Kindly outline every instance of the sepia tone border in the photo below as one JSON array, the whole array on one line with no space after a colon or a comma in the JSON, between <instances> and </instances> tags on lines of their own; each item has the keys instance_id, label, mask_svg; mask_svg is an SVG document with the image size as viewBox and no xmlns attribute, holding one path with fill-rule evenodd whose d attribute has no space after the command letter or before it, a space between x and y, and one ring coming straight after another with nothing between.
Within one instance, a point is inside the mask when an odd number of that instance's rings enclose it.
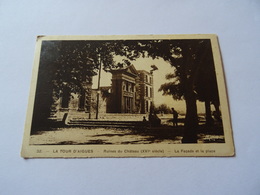
<instances>
[{"instance_id":1,"label":"sepia tone border","mask_svg":"<svg viewBox=\"0 0 260 195\"><path fill-rule=\"evenodd\" d=\"M121 36L117 35L111 36L38 36L37 38L34 63L29 100L24 135L21 156L25 158L75 158L98 157L156 157L199 156L235 156L231 123L229 111L228 99L226 89L223 67L217 36L212 34L199 34L197 35L129 35ZM31 128L37 80L40 58L41 45L43 40L151 40L153 39L210 39L212 47L219 94L224 131L225 143L182 144L137 144L133 145L129 144L125 145L40 145L29 145L30 137L30 132Z\"/></svg>"}]
</instances>

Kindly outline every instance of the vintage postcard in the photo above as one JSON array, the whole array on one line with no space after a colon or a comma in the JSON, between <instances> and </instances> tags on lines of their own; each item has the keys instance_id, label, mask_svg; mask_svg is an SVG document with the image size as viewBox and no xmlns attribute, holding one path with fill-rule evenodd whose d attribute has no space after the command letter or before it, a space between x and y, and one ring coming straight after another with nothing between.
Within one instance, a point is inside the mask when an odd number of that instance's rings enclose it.
<instances>
[{"instance_id":1,"label":"vintage postcard","mask_svg":"<svg viewBox=\"0 0 260 195\"><path fill-rule=\"evenodd\" d=\"M21 156L25 158L64 158L97 157L163 157L186 156L235 156L228 102L221 58L218 42L216 35L207 34L203 35L148 35L126 36L37 36L34 65Z\"/></svg>"}]
</instances>

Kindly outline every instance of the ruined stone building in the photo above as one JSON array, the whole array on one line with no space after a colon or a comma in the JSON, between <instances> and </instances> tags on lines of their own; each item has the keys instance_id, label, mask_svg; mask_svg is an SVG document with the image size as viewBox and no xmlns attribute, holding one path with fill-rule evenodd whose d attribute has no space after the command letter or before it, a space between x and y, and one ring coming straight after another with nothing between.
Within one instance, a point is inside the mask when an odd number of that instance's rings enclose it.
<instances>
[{"instance_id":1,"label":"ruined stone building","mask_svg":"<svg viewBox=\"0 0 260 195\"><path fill-rule=\"evenodd\" d=\"M120 113L146 113L150 112L150 108L153 102L153 75L147 71L141 70L136 70L134 66L132 65L127 68L116 70L111 71L112 75L112 87L111 96L112 110L109 110L109 112Z\"/></svg>"},{"instance_id":2,"label":"ruined stone building","mask_svg":"<svg viewBox=\"0 0 260 195\"><path fill-rule=\"evenodd\" d=\"M62 117L64 114L69 112L72 113L88 112L87 113L91 112L92 93L92 79L88 80L90 81L86 81L81 84L81 92L75 93L71 93L69 89L64 88L60 95L60 96L55 102L53 106L53 110L55 110L55 114L58 118Z\"/></svg>"},{"instance_id":3,"label":"ruined stone building","mask_svg":"<svg viewBox=\"0 0 260 195\"><path fill-rule=\"evenodd\" d=\"M144 70L138 70L138 74L137 81L136 80L137 85L136 88L138 92L137 95L137 100L138 100L140 105L140 109L139 112L142 113L146 113L150 112L150 109L153 103L154 98L153 89L153 75L150 73Z\"/></svg>"},{"instance_id":4,"label":"ruined stone building","mask_svg":"<svg viewBox=\"0 0 260 195\"><path fill-rule=\"evenodd\" d=\"M137 101L136 96L136 80L138 76L138 73L133 65L124 69L114 70L111 71L112 75L112 89L111 94L112 104L112 108L111 112L116 113L137 113L138 111L138 105L136 105Z\"/></svg>"},{"instance_id":5,"label":"ruined stone building","mask_svg":"<svg viewBox=\"0 0 260 195\"><path fill-rule=\"evenodd\" d=\"M100 90L92 89L92 81L86 82L82 84L82 88L81 93L71 93L64 91L61 97L57 100L55 104L58 116L68 112L76 114L81 112L88 113L93 118L96 112L97 102L97 93L100 93L98 113L103 113L143 113L142 114L150 112L150 108L153 103L154 98L153 81L153 74L144 70L136 70L134 66L132 65L125 68L111 70L112 78L112 85L110 86L100 87Z\"/></svg>"}]
</instances>

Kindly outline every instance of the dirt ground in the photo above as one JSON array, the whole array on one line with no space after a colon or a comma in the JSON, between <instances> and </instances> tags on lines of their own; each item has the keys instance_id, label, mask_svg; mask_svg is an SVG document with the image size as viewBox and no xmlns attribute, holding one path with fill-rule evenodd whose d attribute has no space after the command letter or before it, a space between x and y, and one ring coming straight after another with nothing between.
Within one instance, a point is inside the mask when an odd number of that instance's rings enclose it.
<instances>
[{"instance_id":1,"label":"dirt ground","mask_svg":"<svg viewBox=\"0 0 260 195\"><path fill-rule=\"evenodd\" d=\"M61 145L63 144L68 145L101 144L113 144L117 145L126 144L156 144L160 143L165 144L181 144L182 136L177 134L174 129L172 130L166 129L161 132L157 131L145 131L141 132L136 130L130 129L125 129L97 128L93 129L88 128L76 127L67 127L63 128L58 128L51 131L40 131L35 135L31 135L30 142L31 145ZM204 134L198 134L198 143L224 143L224 135Z\"/></svg>"}]
</instances>

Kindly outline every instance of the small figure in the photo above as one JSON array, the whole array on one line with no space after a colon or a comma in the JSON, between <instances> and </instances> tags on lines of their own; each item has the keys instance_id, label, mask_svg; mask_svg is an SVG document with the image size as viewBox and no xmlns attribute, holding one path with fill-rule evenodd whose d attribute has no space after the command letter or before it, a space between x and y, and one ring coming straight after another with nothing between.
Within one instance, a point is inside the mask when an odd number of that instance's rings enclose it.
<instances>
[{"instance_id":1,"label":"small figure","mask_svg":"<svg viewBox=\"0 0 260 195\"><path fill-rule=\"evenodd\" d=\"M173 117L173 126L177 126L176 127L178 126L178 112L173 108L172 107Z\"/></svg>"},{"instance_id":2,"label":"small figure","mask_svg":"<svg viewBox=\"0 0 260 195\"><path fill-rule=\"evenodd\" d=\"M148 124L147 120L145 116L143 116L143 126L146 131L146 128Z\"/></svg>"},{"instance_id":3,"label":"small figure","mask_svg":"<svg viewBox=\"0 0 260 195\"><path fill-rule=\"evenodd\" d=\"M159 127L161 124L161 120L157 115L155 111L153 112L155 113L151 113L150 111L149 117L149 121L151 125L151 126L155 127Z\"/></svg>"}]
</instances>

